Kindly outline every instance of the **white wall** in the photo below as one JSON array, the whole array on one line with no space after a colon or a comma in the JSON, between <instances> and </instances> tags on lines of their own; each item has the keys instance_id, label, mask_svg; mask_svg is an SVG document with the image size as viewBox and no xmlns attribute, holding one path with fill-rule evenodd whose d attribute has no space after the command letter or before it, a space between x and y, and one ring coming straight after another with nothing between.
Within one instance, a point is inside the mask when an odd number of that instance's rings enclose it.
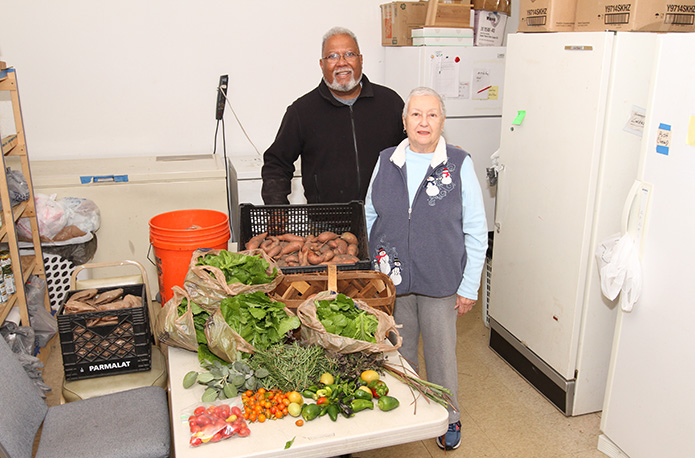
<instances>
[{"instance_id":1,"label":"white wall","mask_svg":"<svg viewBox=\"0 0 695 458\"><path fill-rule=\"evenodd\" d=\"M132 0L110 1L78 0L0 0L0 60L17 69L28 147L32 160L211 153L213 148L216 121L214 115L217 83L221 74L230 74L229 98L248 135L262 154L272 141L286 108L293 100L318 85L321 75L318 63L321 38L330 27L340 24L356 32L364 58L364 72L373 82L383 82L383 49L380 44L381 25L380 4L386 0L276 0L254 1L228 0ZM244 136L228 106L225 111L227 151L229 155L255 154L254 148ZM507 29L515 31L519 7L516 2ZM0 103L0 128L6 136L7 126ZM223 138L218 135L218 153Z\"/></svg>"},{"instance_id":2,"label":"white wall","mask_svg":"<svg viewBox=\"0 0 695 458\"><path fill-rule=\"evenodd\" d=\"M32 160L155 155L200 154L213 152L216 90L220 74L230 74L229 99L252 141L262 153L273 140L285 109L293 100L318 85L321 75L318 62L322 35L333 25L345 26L356 32L364 58L364 73L375 82L383 81L383 51L380 44L380 0L241 1L237 0L132 0L110 1L76 0L0 0L0 60L16 68L30 156ZM227 150L230 155L255 153L227 106L225 113ZM222 147L218 136L218 152Z\"/></svg>"}]
</instances>

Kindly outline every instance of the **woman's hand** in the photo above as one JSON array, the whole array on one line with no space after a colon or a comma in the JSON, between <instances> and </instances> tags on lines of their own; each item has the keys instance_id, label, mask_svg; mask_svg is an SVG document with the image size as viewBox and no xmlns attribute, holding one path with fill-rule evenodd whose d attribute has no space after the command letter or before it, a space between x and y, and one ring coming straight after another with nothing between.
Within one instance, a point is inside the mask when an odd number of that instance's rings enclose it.
<instances>
[{"instance_id":1,"label":"woman's hand","mask_svg":"<svg viewBox=\"0 0 695 458\"><path fill-rule=\"evenodd\" d=\"M471 310L476 302L475 300L469 299L459 295L458 294L455 307L457 310L457 316L460 317L464 314Z\"/></svg>"}]
</instances>

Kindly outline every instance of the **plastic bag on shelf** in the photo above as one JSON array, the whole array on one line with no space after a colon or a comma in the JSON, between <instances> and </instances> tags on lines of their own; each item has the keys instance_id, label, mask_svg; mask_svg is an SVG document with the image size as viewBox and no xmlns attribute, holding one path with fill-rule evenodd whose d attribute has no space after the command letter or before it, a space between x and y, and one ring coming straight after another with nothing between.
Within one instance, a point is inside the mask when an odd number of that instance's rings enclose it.
<instances>
[{"instance_id":1,"label":"plastic bag on shelf","mask_svg":"<svg viewBox=\"0 0 695 458\"><path fill-rule=\"evenodd\" d=\"M8 188L11 205L14 206L24 201L28 200L30 195L27 181L21 171L12 170L9 166L6 170ZM0 202L0 209L2 209L2 205Z\"/></svg>"}]
</instances>

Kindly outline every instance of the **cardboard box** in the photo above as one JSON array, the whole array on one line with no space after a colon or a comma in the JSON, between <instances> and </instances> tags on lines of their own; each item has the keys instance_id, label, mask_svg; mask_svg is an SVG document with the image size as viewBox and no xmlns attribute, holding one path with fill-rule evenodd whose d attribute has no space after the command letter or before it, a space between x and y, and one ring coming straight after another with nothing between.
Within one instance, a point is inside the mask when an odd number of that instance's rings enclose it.
<instances>
[{"instance_id":1,"label":"cardboard box","mask_svg":"<svg viewBox=\"0 0 695 458\"><path fill-rule=\"evenodd\" d=\"M413 46L473 46L474 44L472 29L468 29L471 30L471 35L467 37L413 37Z\"/></svg>"},{"instance_id":2,"label":"cardboard box","mask_svg":"<svg viewBox=\"0 0 695 458\"><path fill-rule=\"evenodd\" d=\"M458 38L467 37L473 38L473 28L461 28L439 27L423 27L421 28L416 28L412 30L411 34L413 38L432 37L456 37Z\"/></svg>"},{"instance_id":3,"label":"cardboard box","mask_svg":"<svg viewBox=\"0 0 695 458\"><path fill-rule=\"evenodd\" d=\"M412 41L411 31L415 28L423 27L425 23L428 2L424 1L416 2L393 2L380 5L381 10L382 38L382 46L412 46Z\"/></svg>"},{"instance_id":4,"label":"cardboard box","mask_svg":"<svg viewBox=\"0 0 695 458\"><path fill-rule=\"evenodd\" d=\"M501 12L506 14L509 16L511 13L511 0L473 0L472 4L474 10L480 10Z\"/></svg>"},{"instance_id":5,"label":"cardboard box","mask_svg":"<svg viewBox=\"0 0 695 458\"><path fill-rule=\"evenodd\" d=\"M600 31L607 30L657 32L695 32L695 0L678 0L672 1L654 0L577 0L575 31Z\"/></svg>"},{"instance_id":6,"label":"cardboard box","mask_svg":"<svg viewBox=\"0 0 695 458\"><path fill-rule=\"evenodd\" d=\"M576 6L576 0L520 0L518 32L560 32L573 31L574 29Z\"/></svg>"},{"instance_id":7,"label":"cardboard box","mask_svg":"<svg viewBox=\"0 0 695 458\"><path fill-rule=\"evenodd\" d=\"M475 10L474 13L474 46L502 46L504 40L506 24L508 18L507 14L496 11Z\"/></svg>"}]
</instances>

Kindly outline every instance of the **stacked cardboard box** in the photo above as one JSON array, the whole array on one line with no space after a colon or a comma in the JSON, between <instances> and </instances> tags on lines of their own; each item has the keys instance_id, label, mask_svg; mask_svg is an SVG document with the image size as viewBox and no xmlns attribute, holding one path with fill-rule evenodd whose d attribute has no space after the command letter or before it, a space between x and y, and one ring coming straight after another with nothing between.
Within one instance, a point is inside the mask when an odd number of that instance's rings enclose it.
<instances>
[{"instance_id":1,"label":"stacked cardboard box","mask_svg":"<svg viewBox=\"0 0 695 458\"><path fill-rule=\"evenodd\" d=\"M607 30L657 32L695 32L695 0L677 0L673 1L661 0L520 0L519 23L518 31L523 32L601 31Z\"/></svg>"},{"instance_id":2,"label":"stacked cardboard box","mask_svg":"<svg viewBox=\"0 0 695 458\"><path fill-rule=\"evenodd\" d=\"M382 38L382 46L410 46L413 44L412 37L412 29L424 26L426 17L428 1L412 1L410 2L393 2L380 5L381 10Z\"/></svg>"},{"instance_id":3,"label":"stacked cardboard box","mask_svg":"<svg viewBox=\"0 0 695 458\"><path fill-rule=\"evenodd\" d=\"M678 0L674 1L650 0L577 0L575 31L597 31L608 30L631 31L668 32L695 32L695 0Z\"/></svg>"}]
</instances>

